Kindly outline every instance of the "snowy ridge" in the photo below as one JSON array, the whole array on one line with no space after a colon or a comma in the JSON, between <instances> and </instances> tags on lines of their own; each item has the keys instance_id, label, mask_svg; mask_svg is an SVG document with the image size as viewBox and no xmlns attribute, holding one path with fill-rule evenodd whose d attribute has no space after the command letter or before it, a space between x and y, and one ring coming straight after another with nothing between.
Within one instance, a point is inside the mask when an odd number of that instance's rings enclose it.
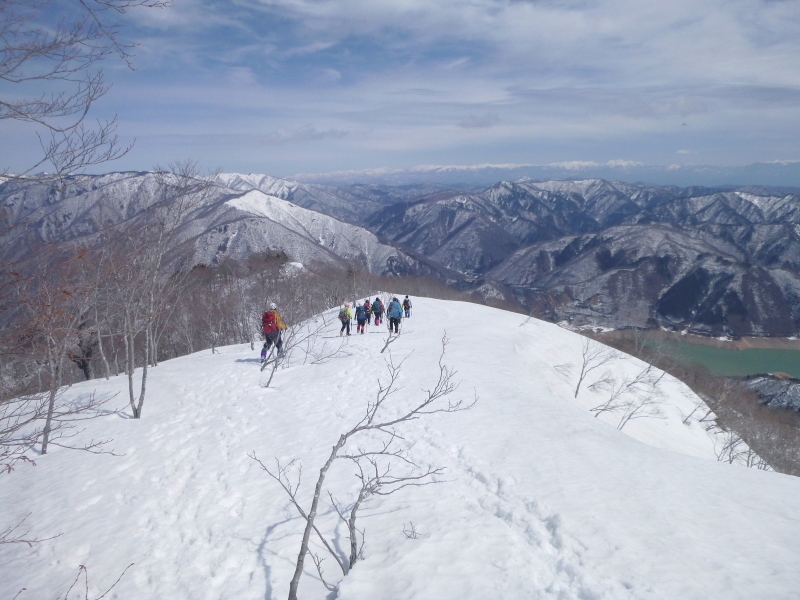
<instances>
[{"instance_id":1,"label":"snowy ridge","mask_svg":"<svg viewBox=\"0 0 800 600\"><path fill-rule=\"evenodd\" d=\"M288 225L298 225L303 221L311 221L318 217L326 218L318 214L299 207L278 197L269 195L257 190L247 192L241 196L227 201L225 204L254 215L264 217L281 224Z\"/></svg>"},{"instance_id":2,"label":"snowy ridge","mask_svg":"<svg viewBox=\"0 0 800 600\"><path fill-rule=\"evenodd\" d=\"M343 222L324 214L303 208L281 198L266 194L258 190L251 190L241 196L225 201L226 205L260 218L266 221L252 225L270 228L269 240L274 244L278 242L279 246L291 250L291 242L276 235L274 224L280 225L294 236L303 236L326 248L338 256L347 257L358 257L366 261L371 269L380 270L381 266L391 257L399 257L399 252L392 247L380 243L375 235L365 229ZM289 253L303 259L308 258L296 251ZM233 226L233 235L238 230Z\"/></svg>"},{"instance_id":3,"label":"snowy ridge","mask_svg":"<svg viewBox=\"0 0 800 600\"><path fill-rule=\"evenodd\" d=\"M220 174L217 178L218 182L228 188L240 191L247 191L253 189L259 190L267 194L279 197L285 199L301 185L296 182L261 174L242 174L232 173L230 174Z\"/></svg>"},{"instance_id":4,"label":"snowy ridge","mask_svg":"<svg viewBox=\"0 0 800 600\"><path fill-rule=\"evenodd\" d=\"M379 242L375 235L362 228L324 213L298 206L299 184L267 176L230 174L219 176L213 189L185 215L179 226L178 241L192 245L194 263L214 264L226 258L243 259L260 252L282 250L295 260L308 264L315 262L330 263L356 259L367 264L370 270L380 273L411 271L413 261L393 247ZM29 230L37 242L68 241L90 244L96 233L109 225L142 218L156 207L160 198L158 178L154 173L113 173L101 176L76 176L68 179L65 188L56 195L48 185L7 183L0 198L12 221L31 224ZM32 251L34 244L29 247L18 244L10 246L21 258ZM331 195L318 185L314 192L321 198ZM311 198L310 192L303 197Z\"/></svg>"},{"instance_id":5,"label":"snowy ridge","mask_svg":"<svg viewBox=\"0 0 800 600\"><path fill-rule=\"evenodd\" d=\"M364 558L340 584L338 600L483 600L490 598L629 600L794 600L799 587L800 479L715 462L714 441L698 422L682 423L697 401L680 382L664 377L659 418L637 419L618 431L613 414L594 418L588 410L604 398L588 381L574 400L575 371L556 367L578 363L583 338L555 325L477 305L418 298L398 340L390 348L396 360L405 358L396 403L412 402L435 380L443 330L451 339L444 361L458 370L459 397L480 396L477 405L467 412L426 416L403 429L415 463L446 467L443 483L367 500L359 521L367 532ZM285 598L297 553L302 523L282 492L246 455L254 450L263 461L300 459L303 466L302 500L312 491L314 475L340 433L359 419L384 370L383 326L345 339L345 353L322 364L310 364L298 348L267 390L258 367L258 347L233 346L164 362L151 371L142 421L113 416L87 423L86 437L112 437L118 456L81 454L60 449L4 477L0 494L0 515L13 521L31 513L32 535L61 537L33 546L0 545L0 595L11 598L25 586L21 599L57 597L73 581L78 564L88 565L95 596L103 592L129 563L135 562L111 597L190 599ZM125 376L79 384L65 392L77 398L95 391L124 404ZM326 486L343 502L352 501L353 469L343 461L330 471ZM339 549L347 546L346 532L329 506L323 505L318 524ZM322 598L327 594L307 561L299 598ZM616 375L636 373L644 364L620 355L611 367ZM328 324L321 342L339 344L335 308L326 314ZM326 576L339 581L332 559L324 563ZM413 540L402 533L412 522L419 535Z\"/></svg>"}]
</instances>

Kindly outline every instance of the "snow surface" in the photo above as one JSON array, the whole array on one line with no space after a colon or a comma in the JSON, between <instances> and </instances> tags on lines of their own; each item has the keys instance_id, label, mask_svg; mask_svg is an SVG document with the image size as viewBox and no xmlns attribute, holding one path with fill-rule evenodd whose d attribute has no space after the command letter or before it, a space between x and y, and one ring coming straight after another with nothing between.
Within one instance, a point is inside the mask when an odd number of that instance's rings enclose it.
<instances>
[{"instance_id":1,"label":"snow surface","mask_svg":"<svg viewBox=\"0 0 800 600\"><path fill-rule=\"evenodd\" d=\"M380 272L385 270L387 261L392 257L400 257L396 248L381 243L375 235L363 228L340 221L333 217L299 206L279 197L267 194L259 190L252 190L226 201L225 204L248 214L266 219L266 225L276 223L292 233L321 246L341 257L357 257L368 262L369 268ZM303 257L299 250L283 240L275 246L285 248L294 256L299 256L305 260L311 257ZM272 244L278 242L277 233L270 236Z\"/></svg>"},{"instance_id":2,"label":"snow surface","mask_svg":"<svg viewBox=\"0 0 800 600\"><path fill-rule=\"evenodd\" d=\"M771 202L776 198L759 196L743 192L735 192L736 195L742 199L749 202L757 207L762 213L766 213L770 206Z\"/></svg>"},{"instance_id":3,"label":"snow surface","mask_svg":"<svg viewBox=\"0 0 800 600\"><path fill-rule=\"evenodd\" d=\"M413 314L390 349L396 360L406 357L395 403L411 403L434 383L443 331L451 338L444 361L458 370L458 397L480 396L476 407L462 413L432 415L409 424L402 433L413 444L409 456L421 464L447 467L441 483L367 500L359 522L366 530L365 557L340 584L340 600L520 598L574 600L726 599L759 600L797 599L800 588L800 479L721 463L714 460L713 441L699 424L681 424L696 399L680 382L664 378L662 417L634 421L621 431L587 411L602 398L585 384L577 400L573 399L574 379L553 367L579 361L582 337L557 326L479 305L415 298ZM258 367L258 347L232 346L163 362L151 371L142 420L132 420L124 408L125 376L75 385L67 393L77 398L92 393L111 395L124 412L86 423L85 437L112 438L117 457L57 449L1 479L0 529L27 516L31 537L61 536L29 547L21 544L0 546L0 597L25 599L62 597L81 564L89 567L91 599L106 590L129 563L135 563L107 598L213 599L269 599L286 597L303 525L281 489L246 454L254 450L263 461L300 459L304 468L300 494L308 506L316 474L339 436L357 421L376 390L376 378L384 374L383 329L372 326L367 334L344 339L346 354L320 364L303 363L303 352L296 348L289 367L278 371L269 389ZM357 488L352 467L341 460L329 473L328 488L344 503ZM326 502L317 521L341 549L347 548L346 533ZM327 594L308 560L300 598L325 598ZM341 342L333 309L322 342L334 348ZM613 365L614 373L635 372L643 363L621 357ZM413 540L402 533L412 523L421 536ZM326 575L337 581L335 564L325 561Z\"/></svg>"}]
</instances>

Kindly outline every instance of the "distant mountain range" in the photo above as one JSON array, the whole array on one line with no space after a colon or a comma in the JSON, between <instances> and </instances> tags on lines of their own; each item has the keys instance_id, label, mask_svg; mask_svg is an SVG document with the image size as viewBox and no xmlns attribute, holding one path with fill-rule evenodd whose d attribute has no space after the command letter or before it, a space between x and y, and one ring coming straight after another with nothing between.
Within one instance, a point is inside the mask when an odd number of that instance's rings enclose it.
<instances>
[{"instance_id":1,"label":"distant mountain range","mask_svg":"<svg viewBox=\"0 0 800 600\"><path fill-rule=\"evenodd\" d=\"M655 185L730 187L764 185L783 187L787 193L800 193L800 160L759 163L738 167L725 167L705 165L681 165L661 166L647 165L633 161L615 160L603 163L584 161L563 162L544 165L522 164L491 164L464 166L454 165L447 166L429 165L419 166L408 169L371 169L312 174L297 174L291 178L306 183L317 183L343 186L358 183L368 183L395 186L424 183L434 183L451 186L486 187L500 181L516 181L526 177L536 182L569 179L599 179L634 182Z\"/></svg>"},{"instance_id":2,"label":"distant mountain range","mask_svg":"<svg viewBox=\"0 0 800 600\"><path fill-rule=\"evenodd\" d=\"M361 203L371 202L342 193L340 199L319 186L307 186L264 176L250 186L240 175L220 176L208 193L181 218L175 237L192 264L213 265L226 258L243 259L254 254L269 251L284 251L294 260L307 264L315 262L344 264L349 261L358 261L375 273L390 274L426 272L425 265L391 245L382 243L369 231L318 211L303 208L300 201L312 206L327 205L333 213L357 210ZM25 223L24 229L12 229L3 241L5 260L22 259L41 243L69 241L91 246L97 233L104 228L126 222L144 221L156 212L162 203L156 174L147 172L128 172L94 176L77 176L69 178L57 187L45 184L10 181L0 184L0 206L8 223ZM295 197L299 202L291 202L280 196Z\"/></svg>"},{"instance_id":3,"label":"distant mountain range","mask_svg":"<svg viewBox=\"0 0 800 600\"><path fill-rule=\"evenodd\" d=\"M378 274L433 274L454 287L521 304L534 314L552 320L607 327L658 327L718 336L795 336L800 328L800 196L784 189L759 187L721 188L637 185L600 179L500 182L485 188L458 188L438 182L389 186L375 183L340 186L306 183L260 175L219 175L214 190L181 222L180 239L196 263L215 264L226 258L240 259L265 250L281 250L300 263L359 261ZM16 238L10 255L21 257L42 241L81 240L88 244L103 223L142 219L158 205L155 178L152 173L117 173L74 178L62 189L10 181L0 185L0 203L11 222L27 223L25 238Z\"/></svg>"},{"instance_id":4,"label":"distant mountain range","mask_svg":"<svg viewBox=\"0 0 800 600\"><path fill-rule=\"evenodd\" d=\"M412 249L449 268L508 294L508 290L536 314L550 319L613 327L663 327L713 335L795 335L800 324L800 197L757 188L728 191L699 188L641 186L596 180L499 183L479 193L444 192L392 205L373 214L365 225L384 239Z\"/></svg>"}]
</instances>

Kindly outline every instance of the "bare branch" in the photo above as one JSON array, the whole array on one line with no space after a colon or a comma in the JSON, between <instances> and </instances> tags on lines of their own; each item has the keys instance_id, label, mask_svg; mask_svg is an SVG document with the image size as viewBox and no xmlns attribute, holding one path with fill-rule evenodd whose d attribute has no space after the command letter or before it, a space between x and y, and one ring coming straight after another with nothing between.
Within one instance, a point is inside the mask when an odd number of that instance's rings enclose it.
<instances>
[{"instance_id":1,"label":"bare branch","mask_svg":"<svg viewBox=\"0 0 800 600\"><path fill-rule=\"evenodd\" d=\"M588 374L615 359L619 355L613 350L588 338L583 338L580 368L577 384L573 396L577 398L581 385L588 375Z\"/></svg>"}]
</instances>

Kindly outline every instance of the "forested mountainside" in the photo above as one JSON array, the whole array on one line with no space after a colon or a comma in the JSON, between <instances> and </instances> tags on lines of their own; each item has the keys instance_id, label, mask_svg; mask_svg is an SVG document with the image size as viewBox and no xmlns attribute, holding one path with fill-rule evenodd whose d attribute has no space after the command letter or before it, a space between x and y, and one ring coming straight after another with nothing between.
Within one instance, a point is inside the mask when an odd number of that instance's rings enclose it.
<instances>
[{"instance_id":1,"label":"forested mountainside","mask_svg":"<svg viewBox=\"0 0 800 600\"><path fill-rule=\"evenodd\" d=\"M118 227L124 224L128 232L147 227L157 220L169 229L173 254L179 254L192 265L213 265L225 259L241 260L258 253L278 251L301 263L340 263L354 261L379 274L395 274L427 271L422 263L390 245L382 243L367 230L254 188L243 190L225 186L225 178L211 181L154 173L143 172L71 177L59 185L9 181L0 186L0 195L6 223L12 226L5 234L6 249L5 260L22 260L44 242L67 242L90 246L102 239L113 243ZM298 188L281 187L276 179L268 190L285 195L299 195Z\"/></svg>"},{"instance_id":2,"label":"forested mountainside","mask_svg":"<svg viewBox=\"0 0 800 600\"><path fill-rule=\"evenodd\" d=\"M385 207L401 201L433 193L453 189L442 185L417 183L400 186L390 186L374 184L355 184L340 187L306 183L273 177L267 175L221 174L217 177L217 182L225 187L239 191L248 191L257 190L289 201L299 206L327 214L341 220L361 226L372 214Z\"/></svg>"},{"instance_id":3,"label":"forested mountainside","mask_svg":"<svg viewBox=\"0 0 800 600\"><path fill-rule=\"evenodd\" d=\"M297 262L354 262L377 274L435 275L451 285L519 305L544 319L607 327L662 327L710 335L754 336L793 336L800 327L800 196L754 187L733 190L647 186L593 179L584 181L502 182L481 191L452 189L437 184L323 186L259 175L222 174L186 202L177 225L176 241L195 263L214 265L226 259L240 260L260 251L280 251ZM9 181L0 186L0 199L9 223L26 223L24 235L15 230L12 257L21 258L42 241L89 241L110 224L151 220L174 204L176 182L165 183L162 173L117 173L70 178L63 188Z\"/></svg>"},{"instance_id":4,"label":"forested mountainside","mask_svg":"<svg viewBox=\"0 0 800 600\"><path fill-rule=\"evenodd\" d=\"M800 324L800 197L791 194L777 195L762 187L727 190L646 186L592 180L539 182L499 183L479 193L442 192L392 205L372 215L365 225L383 238L412 249L470 277L500 284L536 314L552 319L612 327L665 327L715 335L795 336Z\"/></svg>"}]
</instances>

